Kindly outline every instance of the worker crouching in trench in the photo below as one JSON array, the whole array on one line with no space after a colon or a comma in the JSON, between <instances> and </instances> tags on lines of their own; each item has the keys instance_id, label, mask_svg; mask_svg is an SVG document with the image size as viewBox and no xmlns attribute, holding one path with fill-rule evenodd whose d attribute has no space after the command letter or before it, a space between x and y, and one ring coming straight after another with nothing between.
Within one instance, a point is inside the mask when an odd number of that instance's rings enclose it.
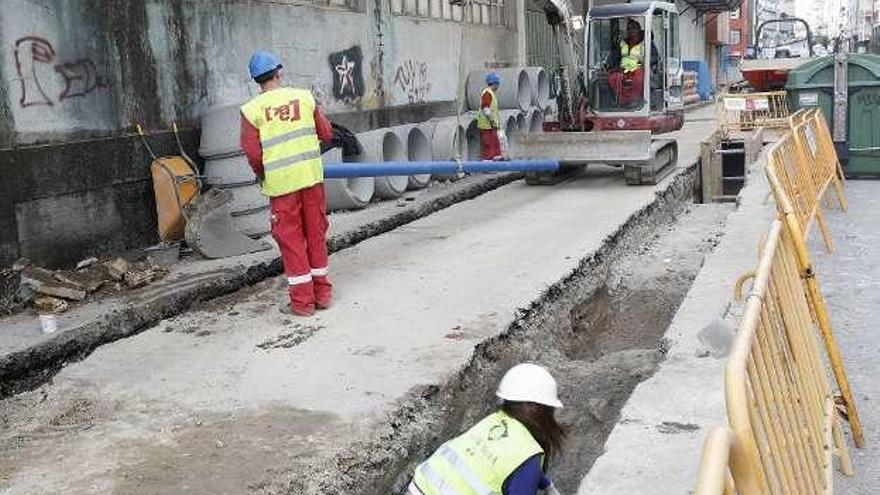
<instances>
[{"instance_id":1,"label":"worker crouching in trench","mask_svg":"<svg viewBox=\"0 0 880 495\"><path fill-rule=\"evenodd\" d=\"M429 458L416 468L413 479L407 490L407 495L535 495L542 490L549 495L560 495L545 473L548 459L558 455L566 436L565 430L555 420L555 410L563 406L558 398L556 381L542 366L526 363L514 366L503 377L495 394L503 401L499 408L461 435L445 443Z\"/></svg>"}]
</instances>

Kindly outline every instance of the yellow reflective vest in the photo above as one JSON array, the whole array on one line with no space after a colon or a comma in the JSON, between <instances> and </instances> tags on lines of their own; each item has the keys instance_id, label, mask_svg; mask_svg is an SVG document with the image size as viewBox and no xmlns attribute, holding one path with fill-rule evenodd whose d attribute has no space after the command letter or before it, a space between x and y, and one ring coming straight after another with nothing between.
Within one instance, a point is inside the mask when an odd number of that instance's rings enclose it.
<instances>
[{"instance_id":1,"label":"yellow reflective vest","mask_svg":"<svg viewBox=\"0 0 880 495\"><path fill-rule=\"evenodd\" d=\"M483 419L463 434L445 443L427 460L417 467L412 483L423 495L502 495L504 480L528 459L537 454L543 454L543 450L522 423L499 410Z\"/></svg>"},{"instance_id":2,"label":"yellow reflective vest","mask_svg":"<svg viewBox=\"0 0 880 495\"><path fill-rule=\"evenodd\" d=\"M644 59L643 41L631 47L626 41L620 41L621 61L621 67L625 73L632 72L643 65Z\"/></svg>"},{"instance_id":3,"label":"yellow reflective vest","mask_svg":"<svg viewBox=\"0 0 880 495\"><path fill-rule=\"evenodd\" d=\"M313 96L308 90L285 87L267 91L255 97L241 107L241 113L259 132L262 151L264 178L261 185L263 194L272 197L288 194L323 182L323 172L319 140L316 133L314 117L315 103Z\"/></svg>"},{"instance_id":4,"label":"yellow reflective vest","mask_svg":"<svg viewBox=\"0 0 880 495\"><path fill-rule=\"evenodd\" d=\"M483 97L488 92L491 96L490 111L491 115L489 117L483 113L483 108L480 108L477 112L476 120L478 129L485 130L489 130L495 128L500 128L500 114L498 106L497 97L491 87L485 88L481 94L481 102Z\"/></svg>"}]
</instances>

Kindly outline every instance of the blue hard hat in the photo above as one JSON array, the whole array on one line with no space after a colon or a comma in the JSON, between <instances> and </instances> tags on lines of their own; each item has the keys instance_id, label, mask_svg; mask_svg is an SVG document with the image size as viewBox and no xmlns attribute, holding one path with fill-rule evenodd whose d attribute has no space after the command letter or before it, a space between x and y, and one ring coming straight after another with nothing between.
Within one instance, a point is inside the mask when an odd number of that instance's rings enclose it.
<instances>
[{"instance_id":1,"label":"blue hard hat","mask_svg":"<svg viewBox=\"0 0 880 495\"><path fill-rule=\"evenodd\" d=\"M257 51L251 56L249 64L249 69L251 77L255 79L274 70L282 68L281 64L278 61L271 53L264 51Z\"/></svg>"},{"instance_id":2,"label":"blue hard hat","mask_svg":"<svg viewBox=\"0 0 880 495\"><path fill-rule=\"evenodd\" d=\"M499 75L494 72L492 72L486 75L486 82L488 85L499 84L501 80Z\"/></svg>"}]
</instances>

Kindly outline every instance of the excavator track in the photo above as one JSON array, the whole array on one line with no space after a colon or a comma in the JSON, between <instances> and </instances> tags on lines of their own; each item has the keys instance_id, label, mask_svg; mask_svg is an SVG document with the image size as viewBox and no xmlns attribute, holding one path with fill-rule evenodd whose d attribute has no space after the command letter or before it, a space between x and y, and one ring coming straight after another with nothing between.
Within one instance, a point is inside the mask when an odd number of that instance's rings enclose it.
<instances>
[{"instance_id":1,"label":"excavator track","mask_svg":"<svg viewBox=\"0 0 880 495\"><path fill-rule=\"evenodd\" d=\"M676 167L678 155L678 149L676 140L654 140L651 144L651 158L648 162L624 164L624 174L627 185L655 185L659 183L671 173Z\"/></svg>"}]
</instances>

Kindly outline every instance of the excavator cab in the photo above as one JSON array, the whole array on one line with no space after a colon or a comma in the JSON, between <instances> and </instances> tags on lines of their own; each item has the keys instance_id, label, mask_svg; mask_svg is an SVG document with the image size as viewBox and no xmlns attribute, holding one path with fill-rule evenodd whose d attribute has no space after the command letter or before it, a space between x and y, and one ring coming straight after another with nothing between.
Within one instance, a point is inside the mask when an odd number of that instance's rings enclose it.
<instances>
[{"instance_id":1,"label":"excavator cab","mask_svg":"<svg viewBox=\"0 0 880 495\"><path fill-rule=\"evenodd\" d=\"M593 7L588 11L585 34L585 79L586 101L581 118L584 128L590 130L648 130L656 134L680 129L683 124L682 65L679 35L680 21L675 5L667 2L637 2Z\"/></svg>"}]
</instances>

